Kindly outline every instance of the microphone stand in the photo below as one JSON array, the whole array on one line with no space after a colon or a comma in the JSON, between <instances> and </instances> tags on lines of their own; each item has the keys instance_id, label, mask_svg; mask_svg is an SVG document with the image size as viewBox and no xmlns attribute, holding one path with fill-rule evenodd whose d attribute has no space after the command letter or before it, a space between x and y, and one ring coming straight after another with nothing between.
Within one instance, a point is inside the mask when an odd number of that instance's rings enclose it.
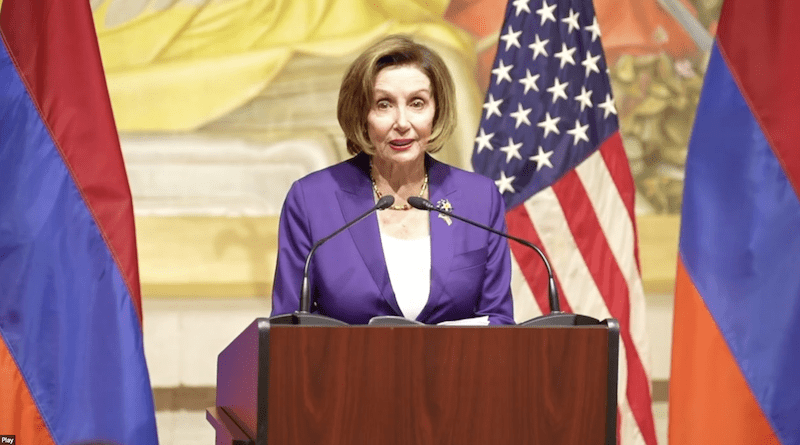
<instances>
[{"instance_id":1,"label":"microphone stand","mask_svg":"<svg viewBox=\"0 0 800 445\"><path fill-rule=\"evenodd\" d=\"M558 293L553 272L550 263L540 248L528 241L503 232L486 225L465 218L435 206L429 200L419 197L408 197L408 203L412 206L421 210L434 211L454 218L464 222L512 240L532 249L540 256L546 268L548 275L548 298L550 313L532 319L519 324L521 326L559 326L582 325L595 325L599 323L597 319L583 315L561 312L558 297Z\"/></svg>"},{"instance_id":2,"label":"microphone stand","mask_svg":"<svg viewBox=\"0 0 800 445\"><path fill-rule=\"evenodd\" d=\"M515 241L534 250L541 258L546 268L548 275L548 294L550 313L561 313L558 298L558 293L552 269L544 253L536 246L528 241L497 230L489 226L468 219L455 214L450 211L438 208L426 199L419 197L411 197L407 200L411 206L421 210L434 211L457 219L469 224Z\"/></svg>"},{"instance_id":3,"label":"microphone stand","mask_svg":"<svg viewBox=\"0 0 800 445\"><path fill-rule=\"evenodd\" d=\"M394 196L388 195L380 198L374 206L355 219L349 222L329 235L316 242L312 247L306 259L301 290L299 310L291 314L291 324L300 325L335 326L347 325L347 323L323 315L310 313L311 303L309 280L309 271L311 259L315 252L321 245L371 214L376 211L385 209L391 206L394 202Z\"/></svg>"}]
</instances>

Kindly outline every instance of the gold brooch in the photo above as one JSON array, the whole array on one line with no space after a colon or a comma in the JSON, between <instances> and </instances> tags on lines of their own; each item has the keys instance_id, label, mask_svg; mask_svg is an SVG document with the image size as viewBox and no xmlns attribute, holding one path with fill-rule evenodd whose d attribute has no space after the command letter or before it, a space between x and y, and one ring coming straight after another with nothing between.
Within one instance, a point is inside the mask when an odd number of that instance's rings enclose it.
<instances>
[{"instance_id":1,"label":"gold brooch","mask_svg":"<svg viewBox=\"0 0 800 445\"><path fill-rule=\"evenodd\" d=\"M448 212L452 212L452 206L447 199L440 199L437 203L437 208L443 211ZM446 222L449 227L452 223L450 216L442 213L438 213L438 217L442 219Z\"/></svg>"}]
</instances>

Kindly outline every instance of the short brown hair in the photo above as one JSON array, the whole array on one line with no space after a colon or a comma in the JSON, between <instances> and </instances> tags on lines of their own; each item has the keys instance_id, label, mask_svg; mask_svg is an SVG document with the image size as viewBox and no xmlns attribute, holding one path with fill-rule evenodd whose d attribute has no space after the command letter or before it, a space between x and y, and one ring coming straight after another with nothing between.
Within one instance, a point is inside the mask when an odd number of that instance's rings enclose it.
<instances>
[{"instance_id":1,"label":"short brown hair","mask_svg":"<svg viewBox=\"0 0 800 445\"><path fill-rule=\"evenodd\" d=\"M363 151L370 155L374 154L374 148L370 143L367 131L367 117L371 107L375 79L380 71L385 67L410 65L419 68L430 80L436 108L433 120L431 135L426 147L428 152L433 153L439 151L448 137L453 133L456 122L455 89L450 73L441 57L431 49L402 35L390 35L365 50L350 66L342 81L337 108L337 118L347 140L348 153L355 154Z\"/></svg>"}]
</instances>

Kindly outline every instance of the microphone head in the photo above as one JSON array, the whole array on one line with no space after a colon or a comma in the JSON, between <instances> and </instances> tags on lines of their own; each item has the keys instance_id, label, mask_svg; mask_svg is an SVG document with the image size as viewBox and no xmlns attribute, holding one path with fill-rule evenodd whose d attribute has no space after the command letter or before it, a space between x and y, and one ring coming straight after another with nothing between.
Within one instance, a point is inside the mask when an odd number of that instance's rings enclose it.
<instances>
[{"instance_id":1,"label":"microphone head","mask_svg":"<svg viewBox=\"0 0 800 445\"><path fill-rule=\"evenodd\" d=\"M393 205L395 200L394 196L390 195L386 195L381 197L378 201L375 207L379 210L383 210Z\"/></svg>"},{"instance_id":2,"label":"microphone head","mask_svg":"<svg viewBox=\"0 0 800 445\"><path fill-rule=\"evenodd\" d=\"M433 204L425 198L414 196L407 198L407 202L413 207L420 210L427 210L425 211L437 210Z\"/></svg>"}]
</instances>

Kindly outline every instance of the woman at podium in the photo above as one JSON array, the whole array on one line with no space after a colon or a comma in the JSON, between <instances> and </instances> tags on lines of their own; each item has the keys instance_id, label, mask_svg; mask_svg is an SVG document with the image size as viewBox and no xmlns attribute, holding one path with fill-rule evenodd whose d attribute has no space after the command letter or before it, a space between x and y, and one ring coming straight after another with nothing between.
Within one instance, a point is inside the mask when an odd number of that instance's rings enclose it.
<instances>
[{"instance_id":1,"label":"woman at podium","mask_svg":"<svg viewBox=\"0 0 800 445\"><path fill-rule=\"evenodd\" d=\"M367 324L374 316L398 316L428 324L471 320L479 324L514 324L510 287L511 267L507 239L441 214L411 208L407 198L418 195L442 209L505 232L504 202L492 179L439 162L429 155L440 150L456 125L455 92L452 78L442 59L434 51L403 36L390 36L370 47L353 62L342 80L337 108L338 120L347 140L347 149L354 157L295 181L288 192L280 217L278 254L272 298L272 316L298 311L306 260L314 245L373 207L381 197L391 195L395 201L391 207L375 212L317 247L308 268L311 311L352 324Z\"/></svg>"}]
</instances>

